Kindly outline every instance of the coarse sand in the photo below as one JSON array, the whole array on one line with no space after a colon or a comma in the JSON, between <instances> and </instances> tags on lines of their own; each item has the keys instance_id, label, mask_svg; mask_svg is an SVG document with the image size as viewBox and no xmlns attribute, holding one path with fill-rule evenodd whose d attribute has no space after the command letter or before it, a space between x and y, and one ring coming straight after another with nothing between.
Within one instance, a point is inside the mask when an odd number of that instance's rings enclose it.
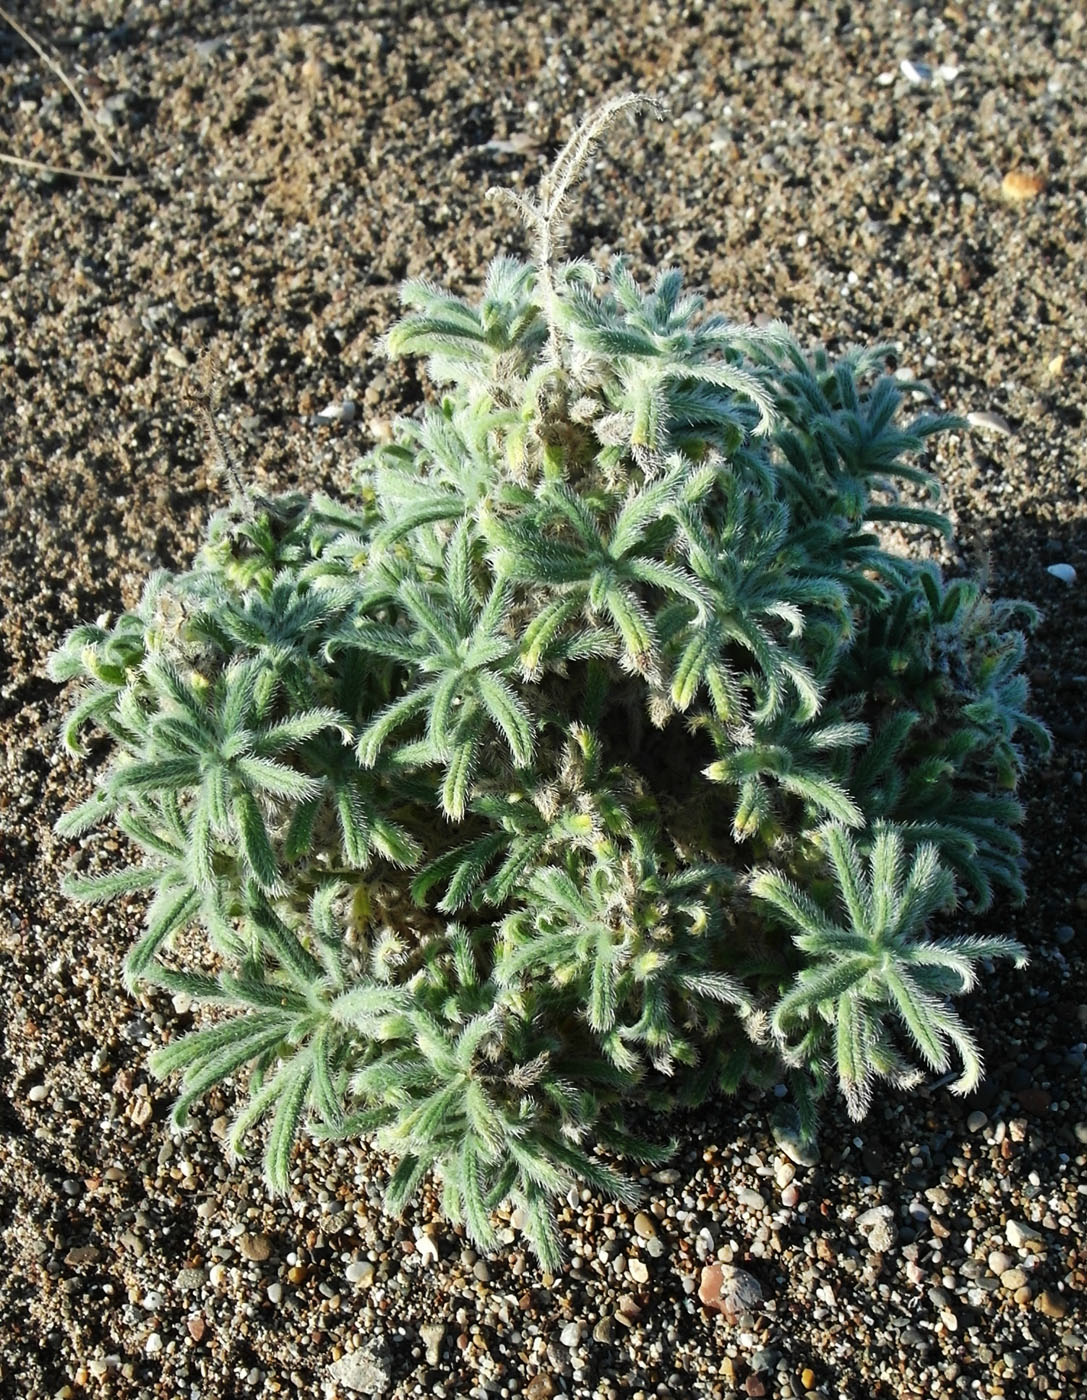
<instances>
[{"instance_id":1,"label":"coarse sand","mask_svg":"<svg viewBox=\"0 0 1087 1400\"><path fill-rule=\"evenodd\" d=\"M1071 1396L1085 1393L1087 924L1085 387L1087 375L1087 24L1075 3L932 4L362 4L242 0L9 0L83 98L96 132L44 59L0 19L0 148L23 162L131 177L110 183L4 164L0 194L0 711L5 767L0 804L3 904L0 920L0 1396L259 1400L267 1395L617 1398ZM572 1263L561 1277L544 1277L512 1227L497 1258L479 1261L427 1197L398 1222L376 1210L388 1163L360 1145L300 1147L289 1198L268 1198L255 1160L228 1164L221 1145L229 1094L214 1095L177 1139L166 1122L174 1088L149 1079L147 1054L194 1020L164 994L129 999L119 969L142 913L137 900L92 910L65 902L57 880L74 859L97 869L120 857L109 836L61 842L52 823L90 788L92 768L62 756L56 732L64 701L42 667L69 626L135 602L150 569L185 566L223 489L206 462L187 369L208 349L225 359L224 427L260 487L343 489L352 460L427 391L413 364L386 365L379 346L407 274L473 291L490 256L525 248L514 211L484 199L489 185L531 186L587 108L627 88L662 97L669 119L615 127L574 199L567 246L571 256L629 251L636 274L671 262L733 318L777 317L831 347L883 341L973 428L942 438L934 459L958 533L949 566L985 567L993 591L1034 601L1046 615L1028 656L1034 707L1056 735L1055 754L1024 785L1030 901L1018 911L1001 902L979 923L1029 945L1030 968L998 967L963 1009L985 1048L987 1080L965 1103L941 1087L882 1099L863 1125L828 1107L818 1164L796 1166L773 1140L766 1101L746 1098L660 1125L681 1143L672 1167L649 1178L642 1213L575 1195L561 1224ZM698 1300L708 1263L742 1268L755 1304L730 1319Z\"/></svg>"}]
</instances>

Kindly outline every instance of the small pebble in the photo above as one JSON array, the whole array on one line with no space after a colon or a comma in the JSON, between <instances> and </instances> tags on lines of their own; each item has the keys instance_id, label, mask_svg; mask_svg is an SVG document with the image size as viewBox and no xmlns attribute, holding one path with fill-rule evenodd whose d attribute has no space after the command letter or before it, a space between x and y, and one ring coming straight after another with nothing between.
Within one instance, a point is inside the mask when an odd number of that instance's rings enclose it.
<instances>
[{"instance_id":1,"label":"small pebble","mask_svg":"<svg viewBox=\"0 0 1087 1400\"><path fill-rule=\"evenodd\" d=\"M1013 203L1024 203L1032 200L1042 193L1045 188L1045 179L1036 173L1017 169L1006 173L1002 180L1001 189L1002 194L1007 201Z\"/></svg>"},{"instance_id":2,"label":"small pebble","mask_svg":"<svg viewBox=\"0 0 1087 1400\"><path fill-rule=\"evenodd\" d=\"M656 1225L651 1216L644 1212L640 1212L635 1216L634 1225L635 1232L641 1239L648 1239L656 1236L657 1232Z\"/></svg>"},{"instance_id":3,"label":"small pebble","mask_svg":"<svg viewBox=\"0 0 1087 1400\"><path fill-rule=\"evenodd\" d=\"M70 1268L74 1268L95 1263L100 1259L100 1252L96 1246L88 1244L83 1246L79 1246L69 1250L64 1259L65 1265Z\"/></svg>"},{"instance_id":4,"label":"small pebble","mask_svg":"<svg viewBox=\"0 0 1087 1400\"><path fill-rule=\"evenodd\" d=\"M900 62L900 70L911 84L922 84L931 80L932 74L931 68L923 63L915 63L907 58Z\"/></svg>"},{"instance_id":5,"label":"small pebble","mask_svg":"<svg viewBox=\"0 0 1087 1400\"><path fill-rule=\"evenodd\" d=\"M438 1367L441 1349L446 1333L446 1325L442 1323L425 1323L420 1329L420 1336L425 1346L427 1364L432 1367Z\"/></svg>"},{"instance_id":6,"label":"small pebble","mask_svg":"<svg viewBox=\"0 0 1087 1400\"><path fill-rule=\"evenodd\" d=\"M813 1166L819 1161L819 1147L814 1141L804 1138L800 1130L799 1115L793 1105L781 1104L774 1114L771 1123L772 1132L776 1143L781 1150L794 1164L804 1166Z\"/></svg>"},{"instance_id":7,"label":"small pebble","mask_svg":"<svg viewBox=\"0 0 1087 1400\"><path fill-rule=\"evenodd\" d=\"M350 1390L376 1397L384 1396L391 1385L392 1375L384 1349L377 1345L348 1353L328 1367L331 1378Z\"/></svg>"},{"instance_id":8,"label":"small pebble","mask_svg":"<svg viewBox=\"0 0 1087 1400\"><path fill-rule=\"evenodd\" d=\"M1047 567L1047 573L1068 585L1074 584L1077 580L1077 574L1074 567L1066 563L1056 563Z\"/></svg>"},{"instance_id":9,"label":"small pebble","mask_svg":"<svg viewBox=\"0 0 1087 1400\"><path fill-rule=\"evenodd\" d=\"M975 1110L968 1115L966 1125L969 1132L976 1133L980 1131L988 1121L987 1114L980 1110Z\"/></svg>"},{"instance_id":10,"label":"small pebble","mask_svg":"<svg viewBox=\"0 0 1087 1400\"><path fill-rule=\"evenodd\" d=\"M715 1263L703 1268L698 1293L700 1300L705 1306L719 1310L728 1322L733 1323L741 1312L748 1311L758 1307L763 1299L761 1285L749 1272L732 1266Z\"/></svg>"},{"instance_id":11,"label":"small pebble","mask_svg":"<svg viewBox=\"0 0 1087 1400\"><path fill-rule=\"evenodd\" d=\"M237 1239L237 1250L246 1259L252 1262L265 1262L270 1258L274 1243L269 1235L262 1233L251 1234L245 1232Z\"/></svg>"},{"instance_id":12,"label":"small pebble","mask_svg":"<svg viewBox=\"0 0 1087 1400\"><path fill-rule=\"evenodd\" d=\"M864 1236L871 1250L877 1254L888 1253L897 1242L897 1231L894 1221L893 1212L889 1206L876 1206L857 1217L856 1225Z\"/></svg>"},{"instance_id":13,"label":"small pebble","mask_svg":"<svg viewBox=\"0 0 1087 1400\"><path fill-rule=\"evenodd\" d=\"M1015 436L1015 431L1009 423L999 414L986 410L968 412L967 421L970 426L986 429L1004 436Z\"/></svg>"},{"instance_id":14,"label":"small pebble","mask_svg":"<svg viewBox=\"0 0 1087 1400\"><path fill-rule=\"evenodd\" d=\"M1020 1248L1030 1241L1037 1241L1042 1238L1038 1231L1029 1224L1012 1219L1006 1222L1005 1231L1008 1242L1015 1248Z\"/></svg>"},{"instance_id":15,"label":"small pebble","mask_svg":"<svg viewBox=\"0 0 1087 1400\"><path fill-rule=\"evenodd\" d=\"M428 1235L422 1235L415 1243L415 1251L428 1263L436 1262L439 1257L438 1247L434 1239Z\"/></svg>"}]
</instances>

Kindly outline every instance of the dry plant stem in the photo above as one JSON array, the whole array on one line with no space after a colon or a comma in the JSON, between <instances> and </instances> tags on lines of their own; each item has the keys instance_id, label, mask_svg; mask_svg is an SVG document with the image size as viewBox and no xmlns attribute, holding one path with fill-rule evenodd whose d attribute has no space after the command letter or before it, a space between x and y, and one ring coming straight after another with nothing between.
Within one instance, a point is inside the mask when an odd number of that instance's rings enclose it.
<instances>
[{"instance_id":1,"label":"dry plant stem","mask_svg":"<svg viewBox=\"0 0 1087 1400\"><path fill-rule=\"evenodd\" d=\"M10 14L4 7L0 5L0 16L35 52L63 83L75 100L86 120L92 132L102 145L114 164L123 165L122 161L105 136L87 105L74 85L60 66L47 52L41 43L16 20Z\"/></svg>"},{"instance_id":2,"label":"dry plant stem","mask_svg":"<svg viewBox=\"0 0 1087 1400\"><path fill-rule=\"evenodd\" d=\"M116 175L91 171L86 171L40 162L6 153L0 153L0 162L42 173L112 184L126 184L135 177L125 175Z\"/></svg>"},{"instance_id":3,"label":"dry plant stem","mask_svg":"<svg viewBox=\"0 0 1087 1400\"><path fill-rule=\"evenodd\" d=\"M233 450L219 428L215 418L222 397L222 373L212 354L209 350L203 354L196 368L196 377L202 392L190 392L185 396L196 408L203 426L215 469L228 480L235 499L240 500L246 495L245 487Z\"/></svg>"},{"instance_id":4,"label":"dry plant stem","mask_svg":"<svg viewBox=\"0 0 1087 1400\"><path fill-rule=\"evenodd\" d=\"M668 109L657 99L641 94L627 93L609 100L578 127L557 158L550 172L541 183L539 199L532 200L500 186L487 190L487 198L502 198L515 205L536 241L535 251L538 279L543 296L549 328L549 361L555 368L561 368L561 342L555 310L555 295L553 271L557 247L556 225L562 214L567 194L582 172L597 140L623 110L649 108L660 121Z\"/></svg>"}]
</instances>

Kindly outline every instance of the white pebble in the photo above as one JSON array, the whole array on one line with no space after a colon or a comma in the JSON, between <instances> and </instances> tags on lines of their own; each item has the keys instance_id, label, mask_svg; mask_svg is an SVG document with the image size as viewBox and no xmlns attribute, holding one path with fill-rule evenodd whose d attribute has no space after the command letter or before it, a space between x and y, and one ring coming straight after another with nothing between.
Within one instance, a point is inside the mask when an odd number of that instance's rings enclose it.
<instances>
[{"instance_id":1,"label":"white pebble","mask_svg":"<svg viewBox=\"0 0 1087 1400\"><path fill-rule=\"evenodd\" d=\"M156 1355L162 1351L162 1341L161 1337L157 1332L153 1332L147 1337L144 1345L145 1353L150 1356Z\"/></svg>"},{"instance_id":2,"label":"white pebble","mask_svg":"<svg viewBox=\"0 0 1087 1400\"><path fill-rule=\"evenodd\" d=\"M1013 1220L1006 1221L1005 1232L1009 1243L1015 1248L1021 1248L1028 1240L1038 1240L1042 1237L1030 1224Z\"/></svg>"},{"instance_id":3,"label":"white pebble","mask_svg":"<svg viewBox=\"0 0 1087 1400\"><path fill-rule=\"evenodd\" d=\"M1014 430L1008 422L1000 415L987 410L973 411L967 414L967 421L970 426L987 429L1005 436L1014 436Z\"/></svg>"},{"instance_id":4,"label":"white pebble","mask_svg":"<svg viewBox=\"0 0 1087 1400\"><path fill-rule=\"evenodd\" d=\"M960 68L953 64L942 64L937 68L936 73L940 80L946 83L950 83L955 81L959 74Z\"/></svg>"},{"instance_id":5,"label":"white pebble","mask_svg":"<svg viewBox=\"0 0 1087 1400\"><path fill-rule=\"evenodd\" d=\"M1047 567L1047 573L1059 579L1066 584L1071 585L1076 582L1077 576L1075 568L1069 564L1063 563L1057 563Z\"/></svg>"},{"instance_id":6,"label":"white pebble","mask_svg":"<svg viewBox=\"0 0 1087 1400\"><path fill-rule=\"evenodd\" d=\"M582 1332L582 1323L576 1320L567 1324L560 1334L560 1340L563 1346L572 1349L580 1343Z\"/></svg>"},{"instance_id":7,"label":"white pebble","mask_svg":"<svg viewBox=\"0 0 1087 1400\"><path fill-rule=\"evenodd\" d=\"M901 73L912 83L919 84L927 82L931 79L932 71L928 65L921 63L916 64L908 59L903 59L900 64Z\"/></svg>"},{"instance_id":8,"label":"white pebble","mask_svg":"<svg viewBox=\"0 0 1087 1400\"><path fill-rule=\"evenodd\" d=\"M438 1246L430 1236L425 1235L415 1242L416 1252L427 1262L437 1262L439 1255Z\"/></svg>"},{"instance_id":9,"label":"white pebble","mask_svg":"<svg viewBox=\"0 0 1087 1400\"><path fill-rule=\"evenodd\" d=\"M374 1265L369 1261L362 1260L351 1263L346 1270L346 1278L350 1283L367 1285L372 1282L374 1275Z\"/></svg>"},{"instance_id":10,"label":"white pebble","mask_svg":"<svg viewBox=\"0 0 1087 1400\"><path fill-rule=\"evenodd\" d=\"M975 1133L981 1130L988 1121L986 1113L980 1110L975 1110L969 1114L966 1121L966 1125L969 1132Z\"/></svg>"},{"instance_id":11,"label":"white pebble","mask_svg":"<svg viewBox=\"0 0 1087 1400\"><path fill-rule=\"evenodd\" d=\"M870 1249L877 1254L886 1253L893 1249L897 1241L897 1230L892 1209L887 1206L876 1206L857 1217L856 1223L858 1228L865 1237Z\"/></svg>"},{"instance_id":12,"label":"white pebble","mask_svg":"<svg viewBox=\"0 0 1087 1400\"><path fill-rule=\"evenodd\" d=\"M355 401L345 399L342 403L330 402L316 415L316 423L350 423L354 420L356 412Z\"/></svg>"},{"instance_id":13,"label":"white pebble","mask_svg":"<svg viewBox=\"0 0 1087 1400\"><path fill-rule=\"evenodd\" d=\"M48 1088L44 1085L36 1085L28 1090L28 1098L30 1102L37 1103L44 1101L48 1096Z\"/></svg>"},{"instance_id":14,"label":"white pebble","mask_svg":"<svg viewBox=\"0 0 1087 1400\"><path fill-rule=\"evenodd\" d=\"M274 1304L278 1304L282 1301L283 1293L283 1287L281 1283L275 1282L270 1285L267 1290L267 1295L270 1301Z\"/></svg>"}]
</instances>

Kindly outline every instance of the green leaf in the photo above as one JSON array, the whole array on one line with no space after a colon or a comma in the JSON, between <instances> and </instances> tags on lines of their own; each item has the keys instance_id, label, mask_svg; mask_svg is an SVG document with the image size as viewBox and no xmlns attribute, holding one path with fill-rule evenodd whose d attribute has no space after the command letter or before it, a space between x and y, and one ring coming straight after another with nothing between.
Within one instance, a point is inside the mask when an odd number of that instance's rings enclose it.
<instances>
[{"instance_id":1,"label":"green leaf","mask_svg":"<svg viewBox=\"0 0 1087 1400\"><path fill-rule=\"evenodd\" d=\"M455 748L448 763L441 791L442 808L446 814L456 820L462 819L467 805L468 793L477 754L478 743L473 739L466 739Z\"/></svg>"},{"instance_id":2,"label":"green leaf","mask_svg":"<svg viewBox=\"0 0 1087 1400\"><path fill-rule=\"evenodd\" d=\"M588 1011L588 1021L593 1030L600 1033L610 1030L615 1023L616 1013L616 993L613 960L614 955L608 938L605 933L597 940L591 972Z\"/></svg>"},{"instance_id":3,"label":"green leaf","mask_svg":"<svg viewBox=\"0 0 1087 1400\"><path fill-rule=\"evenodd\" d=\"M298 1135L313 1076L313 1066L310 1057L300 1054L284 1065L277 1077L277 1083L282 1076L282 1084L279 1088L277 1108L267 1142L264 1163L266 1182L274 1193L284 1193L288 1190L291 1152Z\"/></svg>"},{"instance_id":4,"label":"green leaf","mask_svg":"<svg viewBox=\"0 0 1087 1400\"><path fill-rule=\"evenodd\" d=\"M793 1019L806 1017L821 1004L834 1002L850 993L867 978L872 968L872 957L865 955L857 955L836 960L825 966L803 971L792 988L777 1004L773 1012L773 1022L776 1029L783 1030Z\"/></svg>"},{"instance_id":5,"label":"green leaf","mask_svg":"<svg viewBox=\"0 0 1087 1400\"><path fill-rule=\"evenodd\" d=\"M402 1158L390 1179L385 1192L384 1207L387 1213L394 1216L399 1216L418 1188L427 1172L428 1164L425 1160L408 1153Z\"/></svg>"},{"instance_id":6,"label":"green leaf","mask_svg":"<svg viewBox=\"0 0 1087 1400\"><path fill-rule=\"evenodd\" d=\"M248 868L261 890L268 894L281 894L284 888L277 862L260 809L252 794L243 787L234 792L232 804L234 821L240 834L242 846Z\"/></svg>"},{"instance_id":7,"label":"green leaf","mask_svg":"<svg viewBox=\"0 0 1087 1400\"><path fill-rule=\"evenodd\" d=\"M883 980L916 1044L924 1057L935 1071L942 1072L947 1066L948 1058L947 1050L943 1042L941 1021L944 1009L938 1001L922 992L905 969L889 964L882 969Z\"/></svg>"},{"instance_id":8,"label":"green leaf","mask_svg":"<svg viewBox=\"0 0 1087 1400\"><path fill-rule=\"evenodd\" d=\"M286 765L267 759L244 757L235 760L234 768L257 791L270 794L275 797L300 801L311 799L320 793L322 786L321 780L312 776L300 773Z\"/></svg>"},{"instance_id":9,"label":"green leaf","mask_svg":"<svg viewBox=\"0 0 1087 1400\"><path fill-rule=\"evenodd\" d=\"M137 761L128 763L114 770L109 782L110 795L125 793L155 793L167 789L180 790L198 785L200 780L200 767L196 758L175 758L150 761Z\"/></svg>"},{"instance_id":10,"label":"green leaf","mask_svg":"<svg viewBox=\"0 0 1087 1400\"><path fill-rule=\"evenodd\" d=\"M117 805L117 800L104 790L98 790L88 799L60 817L54 825L54 830L59 837L69 838L81 836L106 817L112 815ZM78 756L82 756L82 751L74 751L69 748L69 752L76 752Z\"/></svg>"},{"instance_id":11,"label":"green leaf","mask_svg":"<svg viewBox=\"0 0 1087 1400\"><path fill-rule=\"evenodd\" d=\"M565 595L545 606L525 630L521 638L519 660L526 674L530 676L535 674L553 641L563 627L580 610L580 602L575 595Z\"/></svg>"},{"instance_id":12,"label":"green leaf","mask_svg":"<svg viewBox=\"0 0 1087 1400\"><path fill-rule=\"evenodd\" d=\"M150 965L158 951L177 932L184 928L196 918L200 911L202 903L201 893L192 887L184 887L179 891L174 884L165 888L148 910L146 930L128 954L124 966L124 979L127 989L132 990Z\"/></svg>"},{"instance_id":13,"label":"green leaf","mask_svg":"<svg viewBox=\"0 0 1087 1400\"><path fill-rule=\"evenodd\" d=\"M687 710L693 700L704 677L708 663L714 652L712 636L706 628L694 629L683 653L674 670L671 689L672 701L681 712Z\"/></svg>"},{"instance_id":14,"label":"green leaf","mask_svg":"<svg viewBox=\"0 0 1087 1400\"><path fill-rule=\"evenodd\" d=\"M364 767L369 768L375 766L387 738L397 729L430 703L433 686L423 686L391 704L369 724L360 737L357 748L359 760Z\"/></svg>"},{"instance_id":15,"label":"green leaf","mask_svg":"<svg viewBox=\"0 0 1087 1400\"><path fill-rule=\"evenodd\" d=\"M222 1051L229 1049L240 1049L244 1045L266 1046L286 1037L292 1024L292 1019L280 1012L260 1012L234 1017L213 1026L192 1032L153 1053L148 1064L152 1073L159 1080L200 1061L210 1061ZM238 1063L255 1056L260 1050L250 1050Z\"/></svg>"},{"instance_id":16,"label":"green leaf","mask_svg":"<svg viewBox=\"0 0 1087 1400\"><path fill-rule=\"evenodd\" d=\"M473 673L473 683L488 713L504 735L515 762L524 768L532 762L533 750L532 721L525 707L514 693L510 686L492 672L481 670Z\"/></svg>"},{"instance_id":17,"label":"green leaf","mask_svg":"<svg viewBox=\"0 0 1087 1400\"><path fill-rule=\"evenodd\" d=\"M478 1154L470 1138L466 1137L461 1148L458 1177L464 1204L465 1222L469 1234L476 1248L486 1253L497 1247L497 1236L490 1220L490 1213L485 1202L482 1172Z\"/></svg>"},{"instance_id":18,"label":"green leaf","mask_svg":"<svg viewBox=\"0 0 1087 1400\"><path fill-rule=\"evenodd\" d=\"M66 896L84 902L95 904L104 902L123 894L133 893L157 885L164 877L163 867L135 866L126 869L94 877L67 875L61 880L61 889Z\"/></svg>"},{"instance_id":19,"label":"green leaf","mask_svg":"<svg viewBox=\"0 0 1087 1400\"><path fill-rule=\"evenodd\" d=\"M211 820L211 804L206 794L201 794L194 809L189 830L189 851L188 868L193 884L205 894L213 892L216 886L216 875L214 863L215 844Z\"/></svg>"},{"instance_id":20,"label":"green leaf","mask_svg":"<svg viewBox=\"0 0 1087 1400\"><path fill-rule=\"evenodd\" d=\"M316 797L300 803L295 807L284 842L283 856L289 862L296 862L311 852L316 820L322 806L322 798Z\"/></svg>"},{"instance_id":21,"label":"green leaf","mask_svg":"<svg viewBox=\"0 0 1087 1400\"><path fill-rule=\"evenodd\" d=\"M304 993L313 989L322 978L322 968L317 959L305 949L295 934L267 903L259 901L249 910L249 919L259 935L260 942L268 947L295 985Z\"/></svg>"}]
</instances>

